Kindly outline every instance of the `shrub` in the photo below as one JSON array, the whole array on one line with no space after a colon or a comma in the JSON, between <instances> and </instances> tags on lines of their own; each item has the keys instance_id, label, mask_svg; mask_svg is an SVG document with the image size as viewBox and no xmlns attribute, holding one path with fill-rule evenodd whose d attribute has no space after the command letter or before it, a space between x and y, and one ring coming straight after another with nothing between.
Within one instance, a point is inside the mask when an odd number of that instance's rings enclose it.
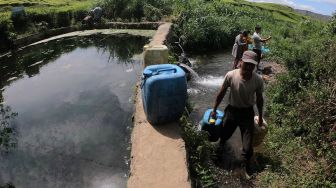
<instances>
[{"instance_id":1,"label":"shrub","mask_svg":"<svg viewBox=\"0 0 336 188\"><path fill-rule=\"evenodd\" d=\"M163 15L160 9L153 6L154 5L146 4L143 9L144 11L144 16L146 20L151 21L157 21L161 19Z\"/></svg>"},{"instance_id":2,"label":"shrub","mask_svg":"<svg viewBox=\"0 0 336 188\"><path fill-rule=\"evenodd\" d=\"M15 29L15 30L19 31L24 30L27 25L28 25L28 21L26 13L24 7L18 7L12 10L11 18L13 25Z\"/></svg>"},{"instance_id":3,"label":"shrub","mask_svg":"<svg viewBox=\"0 0 336 188\"><path fill-rule=\"evenodd\" d=\"M72 19L72 13L69 11L65 11L67 12L60 12L57 14L56 21L58 27L66 27L71 25Z\"/></svg>"},{"instance_id":4,"label":"shrub","mask_svg":"<svg viewBox=\"0 0 336 188\"><path fill-rule=\"evenodd\" d=\"M2 52L8 49L8 47L9 47L13 46L14 40L16 37L16 35L10 31L13 26L11 21L9 20L0 20L0 52Z\"/></svg>"}]
</instances>

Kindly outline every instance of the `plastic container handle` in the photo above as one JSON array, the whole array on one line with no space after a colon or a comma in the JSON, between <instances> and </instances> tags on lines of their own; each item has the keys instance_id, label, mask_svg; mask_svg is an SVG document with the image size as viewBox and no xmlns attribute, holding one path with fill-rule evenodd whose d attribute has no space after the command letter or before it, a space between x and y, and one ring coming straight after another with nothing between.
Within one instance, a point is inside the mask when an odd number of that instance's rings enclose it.
<instances>
[{"instance_id":1,"label":"plastic container handle","mask_svg":"<svg viewBox=\"0 0 336 188\"><path fill-rule=\"evenodd\" d=\"M158 75L159 73L163 71L167 71L174 70L174 74L175 73L177 72L176 68L169 68L165 69L158 70L155 72L145 73L144 71L142 78L141 77L141 82L140 86L142 89L146 81L146 79L154 75Z\"/></svg>"},{"instance_id":2,"label":"plastic container handle","mask_svg":"<svg viewBox=\"0 0 336 188\"><path fill-rule=\"evenodd\" d=\"M164 69L158 70L151 75L156 75L160 73L161 72L165 71L169 71L174 70L174 72L175 74L177 70L175 69L177 68L166 68L168 69Z\"/></svg>"}]
</instances>

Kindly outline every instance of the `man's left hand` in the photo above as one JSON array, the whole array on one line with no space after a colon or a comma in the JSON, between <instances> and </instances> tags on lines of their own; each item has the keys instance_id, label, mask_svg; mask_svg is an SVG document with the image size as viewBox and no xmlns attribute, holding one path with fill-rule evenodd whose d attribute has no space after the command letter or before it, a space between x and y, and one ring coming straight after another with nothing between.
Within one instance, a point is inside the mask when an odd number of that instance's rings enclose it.
<instances>
[{"instance_id":1,"label":"man's left hand","mask_svg":"<svg viewBox=\"0 0 336 188\"><path fill-rule=\"evenodd\" d=\"M263 120L262 116L259 116L258 119L258 124L260 127L263 126Z\"/></svg>"}]
</instances>

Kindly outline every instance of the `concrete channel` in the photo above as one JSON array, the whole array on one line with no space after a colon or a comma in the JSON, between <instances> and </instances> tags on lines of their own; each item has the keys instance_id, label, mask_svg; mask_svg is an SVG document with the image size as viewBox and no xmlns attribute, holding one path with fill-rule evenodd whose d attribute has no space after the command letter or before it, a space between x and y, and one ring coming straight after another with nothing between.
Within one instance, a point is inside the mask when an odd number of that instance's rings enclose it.
<instances>
[{"instance_id":1,"label":"concrete channel","mask_svg":"<svg viewBox=\"0 0 336 188\"><path fill-rule=\"evenodd\" d=\"M134 126L131 139L132 143L130 176L127 185L130 188L150 188L154 187L167 188L177 187L182 188L187 188L191 187L188 171L185 144L181 136L181 131L177 122L164 125L156 126L151 125L146 119L145 113L143 109L141 93L140 87L137 87L136 96L134 122ZM165 23L160 25L150 44L144 46L144 66L156 64L168 63L168 49L164 44L171 28L171 23Z\"/></svg>"}]
</instances>

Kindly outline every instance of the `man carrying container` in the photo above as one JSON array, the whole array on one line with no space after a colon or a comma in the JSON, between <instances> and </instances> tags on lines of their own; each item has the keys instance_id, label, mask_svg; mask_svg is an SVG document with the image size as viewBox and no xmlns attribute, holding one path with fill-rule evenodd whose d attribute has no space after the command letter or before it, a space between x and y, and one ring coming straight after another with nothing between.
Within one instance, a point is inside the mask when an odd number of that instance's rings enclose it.
<instances>
[{"instance_id":1,"label":"man carrying container","mask_svg":"<svg viewBox=\"0 0 336 188\"><path fill-rule=\"evenodd\" d=\"M211 116L216 119L216 112L217 108L224 97L229 87L230 89L229 104L226 108L223 122L223 126L220 131L221 144L225 143L232 135L238 126L240 128L243 146L242 155L244 160L243 167L248 167L251 158L253 154L253 145L252 147L254 124L254 112L253 107L256 103L259 116L259 126L262 126L263 121L263 103L264 103L262 94L264 89L264 84L262 78L258 74L253 71L258 62L257 61L258 57L256 53L252 51L244 51L241 61L241 68L230 71L225 75L222 87L216 98Z\"/></svg>"}]
</instances>

